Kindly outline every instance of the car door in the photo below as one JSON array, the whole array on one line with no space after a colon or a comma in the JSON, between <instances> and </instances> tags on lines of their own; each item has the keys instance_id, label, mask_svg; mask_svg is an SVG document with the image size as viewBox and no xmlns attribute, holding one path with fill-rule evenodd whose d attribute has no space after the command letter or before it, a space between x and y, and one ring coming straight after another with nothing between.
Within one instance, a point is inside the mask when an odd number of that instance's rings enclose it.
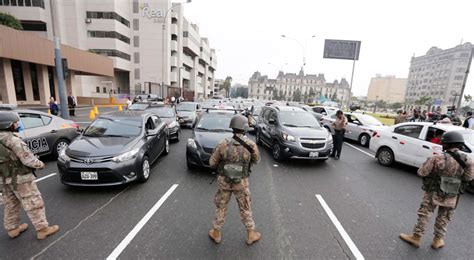
<instances>
[{"instance_id":1,"label":"car door","mask_svg":"<svg viewBox=\"0 0 474 260\"><path fill-rule=\"evenodd\" d=\"M150 156L150 160L153 162L158 156L162 148L161 147L159 141L158 132L154 123L153 118L150 116L146 118L145 123L145 131L147 135L147 145L148 153Z\"/></svg>"},{"instance_id":2,"label":"car door","mask_svg":"<svg viewBox=\"0 0 474 260\"><path fill-rule=\"evenodd\" d=\"M440 141L440 137L445 133L445 131L434 126L425 126L423 130L420 138L423 142L416 152L416 157L415 166L420 167L428 158L442 153L442 146L436 141Z\"/></svg>"},{"instance_id":3,"label":"car door","mask_svg":"<svg viewBox=\"0 0 474 260\"><path fill-rule=\"evenodd\" d=\"M265 112L263 113L261 123L259 127L261 132L261 137L265 143L270 143L271 138L270 133L270 126L269 121L270 115L273 111L270 109L265 109Z\"/></svg>"},{"instance_id":4,"label":"car door","mask_svg":"<svg viewBox=\"0 0 474 260\"><path fill-rule=\"evenodd\" d=\"M358 134L360 131L359 123L361 122L353 115L351 114L345 114L348 124L347 122L347 127L345 137L352 140L357 140L358 138Z\"/></svg>"},{"instance_id":5,"label":"car door","mask_svg":"<svg viewBox=\"0 0 474 260\"><path fill-rule=\"evenodd\" d=\"M393 132L391 137L394 143L395 151L394 150L396 160L404 163L409 165L416 166L416 155L422 148L424 141L420 137L423 129L423 125L410 124L406 124L395 128Z\"/></svg>"},{"instance_id":6,"label":"car door","mask_svg":"<svg viewBox=\"0 0 474 260\"><path fill-rule=\"evenodd\" d=\"M167 134L165 127L166 129L166 123L159 118L158 116L154 115L150 116L152 117L156 131L157 131L157 145L159 145L160 149L158 150L160 154L165 148L166 142L168 137Z\"/></svg>"},{"instance_id":7,"label":"car door","mask_svg":"<svg viewBox=\"0 0 474 260\"><path fill-rule=\"evenodd\" d=\"M42 155L51 153L52 149L54 149L54 144L56 140L55 130L52 126L50 117L43 117L39 114L32 113L20 112L19 114L21 122L24 126L24 130L22 134L25 142L34 154Z\"/></svg>"}]
</instances>

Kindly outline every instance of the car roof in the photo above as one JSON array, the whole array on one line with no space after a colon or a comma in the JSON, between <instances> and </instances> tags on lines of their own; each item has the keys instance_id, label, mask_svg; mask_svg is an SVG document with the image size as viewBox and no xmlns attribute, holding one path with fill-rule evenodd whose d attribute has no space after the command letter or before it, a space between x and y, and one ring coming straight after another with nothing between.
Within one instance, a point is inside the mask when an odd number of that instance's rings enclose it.
<instances>
[{"instance_id":1,"label":"car roof","mask_svg":"<svg viewBox=\"0 0 474 260\"><path fill-rule=\"evenodd\" d=\"M302 112L306 112L305 110L299 107L291 106L277 106L273 105L271 106L266 106L272 108L273 108L281 112L286 111L291 111Z\"/></svg>"},{"instance_id":2,"label":"car roof","mask_svg":"<svg viewBox=\"0 0 474 260\"><path fill-rule=\"evenodd\" d=\"M131 119L134 121L141 121L143 117L153 114L153 113L142 111L125 111L119 112L121 111L117 111L113 112L101 115L100 114L99 118L118 119L117 118L127 119Z\"/></svg>"},{"instance_id":3,"label":"car roof","mask_svg":"<svg viewBox=\"0 0 474 260\"><path fill-rule=\"evenodd\" d=\"M404 125L414 125L431 126L436 127L443 130L448 131L453 131L466 130L466 128L459 126L447 124L438 123L430 122L404 122L406 123L401 123L393 126L396 127Z\"/></svg>"}]
</instances>

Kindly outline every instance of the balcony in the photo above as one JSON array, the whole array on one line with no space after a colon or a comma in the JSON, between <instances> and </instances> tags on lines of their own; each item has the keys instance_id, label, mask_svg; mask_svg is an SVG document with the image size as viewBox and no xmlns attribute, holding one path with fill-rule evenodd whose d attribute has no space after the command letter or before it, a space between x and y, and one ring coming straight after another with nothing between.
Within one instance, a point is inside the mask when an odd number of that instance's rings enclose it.
<instances>
[{"instance_id":1,"label":"balcony","mask_svg":"<svg viewBox=\"0 0 474 260\"><path fill-rule=\"evenodd\" d=\"M184 79L190 80L191 78L191 73L183 69L181 71L181 78Z\"/></svg>"},{"instance_id":2,"label":"balcony","mask_svg":"<svg viewBox=\"0 0 474 260\"><path fill-rule=\"evenodd\" d=\"M194 67L194 61L191 57L186 55L182 55L183 59L183 63L190 67Z\"/></svg>"},{"instance_id":3,"label":"balcony","mask_svg":"<svg viewBox=\"0 0 474 260\"><path fill-rule=\"evenodd\" d=\"M177 24L171 24L170 29L170 33L173 34L178 35L179 37L180 33L179 35L178 31L179 33L178 26Z\"/></svg>"},{"instance_id":4,"label":"balcony","mask_svg":"<svg viewBox=\"0 0 474 260\"><path fill-rule=\"evenodd\" d=\"M178 42L173 40L171 42L171 51L176 51L177 53L178 49Z\"/></svg>"},{"instance_id":5,"label":"balcony","mask_svg":"<svg viewBox=\"0 0 474 260\"><path fill-rule=\"evenodd\" d=\"M178 67L178 60L177 56L171 56L170 59L170 66L173 67Z\"/></svg>"}]
</instances>

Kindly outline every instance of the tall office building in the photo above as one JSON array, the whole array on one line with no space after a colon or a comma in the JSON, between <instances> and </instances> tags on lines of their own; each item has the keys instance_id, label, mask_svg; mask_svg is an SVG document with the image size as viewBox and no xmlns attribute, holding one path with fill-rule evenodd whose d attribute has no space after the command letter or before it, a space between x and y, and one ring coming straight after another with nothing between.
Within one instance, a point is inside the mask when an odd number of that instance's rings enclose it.
<instances>
[{"instance_id":1,"label":"tall office building","mask_svg":"<svg viewBox=\"0 0 474 260\"><path fill-rule=\"evenodd\" d=\"M468 42L446 50L435 47L430 48L428 52L422 56L412 58L408 78L405 100L409 108L421 106L426 108L430 107L432 111L439 110L446 112L448 106L459 106L464 90L463 84L465 83L466 71L468 71L472 57L473 47L471 43ZM425 105L419 103L424 99L430 98L430 102Z\"/></svg>"},{"instance_id":2,"label":"tall office building","mask_svg":"<svg viewBox=\"0 0 474 260\"><path fill-rule=\"evenodd\" d=\"M79 49L106 56L113 60L114 77L75 75L75 92L76 96L108 97L110 93L154 93L165 96L181 95L179 87L183 87L187 99L208 97L212 91L214 84L214 75L217 65L216 51L210 48L209 39L200 36L198 26L189 22L183 15L185 4L172 4L170 0L69 0L65 1L37 0L0 0L0 12L9 13L21 21L24 30L48 39L53 40L51 9L55 16L57 33L62 43Z\"/></svg>"},{"instance_id":3,"label":"tall office building","mask_svg":"<svg viewBox=\"0 0 474 260\"><path fill-rule=\"evenodd\" d=\"M370 101L382 100L388 103L394 103L398 102L403 103L405 98L405 94L407 82L407 78L397 78L394 76L382 76L377 73L376 77L372 78L370 82L367 94L367 100Z\"/></svg>"}]
</instances>

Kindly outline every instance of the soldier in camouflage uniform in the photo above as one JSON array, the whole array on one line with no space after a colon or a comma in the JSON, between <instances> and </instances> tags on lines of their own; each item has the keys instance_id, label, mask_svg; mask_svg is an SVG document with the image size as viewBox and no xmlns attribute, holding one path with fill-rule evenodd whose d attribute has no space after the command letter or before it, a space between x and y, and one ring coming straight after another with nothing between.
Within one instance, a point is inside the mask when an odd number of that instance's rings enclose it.
<instances>
[{"instance_id":1,"label":"soldier in camouflage uniform","mask_svg":"<svg viewBox=\"0 0 474 260\"><path fill-rule=\"evenodd\" d=\"M221 230L224 224L229 202L232 194L235 195L240 212L241 219L247 230L247 239L246 243L250 245L257 241L261 238L261 234L255 231L255 224L252 215L248 176L251 164L257 163L260 159L260 155L256 144L245 136L245 131L248 125L248 120L245 116L239 115L235 115L230 122L230 128L232 128L234 133L234 137L222 140L215 149L209 161L211 167L218 170L218 190L215 196L215 203L216 207L215 216L213 222L213 229L209 231L209 236L217 243L221 243ZM243 163L246 174L241 178L236 178L236 181L225 174L226 164ZM237 139L247 144L243 146Z\"/></svg>"},{"instance_id":2,"label":"soldier in camouflage uniform","mask_svg":"<svg viewBox=\"0 0 474 260\"><path fill-rule=\"evenodd\" d=\"M19 118L17 114L13 112L0 112L0 172L1 174L0 183L3 188L4 214L4 226L8 234L11 238L15 238L28 228L28 224L24 223L20 224L20 220L21 207L25 210L36 230L38 239L43 239L55 233L59 230L59 226L49 226L45 214L44 202L38 189L34 181L35 179L32 170L44 168L44 163L36 158L34 154L30 151L25 143L15 133L19 126Z\"/></svg>"},{"instance_id":3,"label":"soldier in camouflage uniform","mask_svg":"<svg viewBox=\"0 0 474 260\"><path fill-rule=\"evenodd\" d=\"M421 242L421 238L425 231L431 214L438 208L438 212L434 228L434 236L431 247L437 249L441 248L445 245L444 238L449 222L452 220L459 197L463 190L463 186L472 181L474 177L474 165L468 157L459 153L459 148L464 142L463 136L457 132L447 132L442 137L441 143L445 153L429 158L418 171L418 175L425 178L423 189L425 190L421 205L418 211L418 218L412 235L401 234L399 238L415 247L419 249ZM462 186L456 185L451 189L455 192L447 191L451 188L441 183L449 183L442 180L444 179L454 181Z\"/></svg>"}]
</instances>

